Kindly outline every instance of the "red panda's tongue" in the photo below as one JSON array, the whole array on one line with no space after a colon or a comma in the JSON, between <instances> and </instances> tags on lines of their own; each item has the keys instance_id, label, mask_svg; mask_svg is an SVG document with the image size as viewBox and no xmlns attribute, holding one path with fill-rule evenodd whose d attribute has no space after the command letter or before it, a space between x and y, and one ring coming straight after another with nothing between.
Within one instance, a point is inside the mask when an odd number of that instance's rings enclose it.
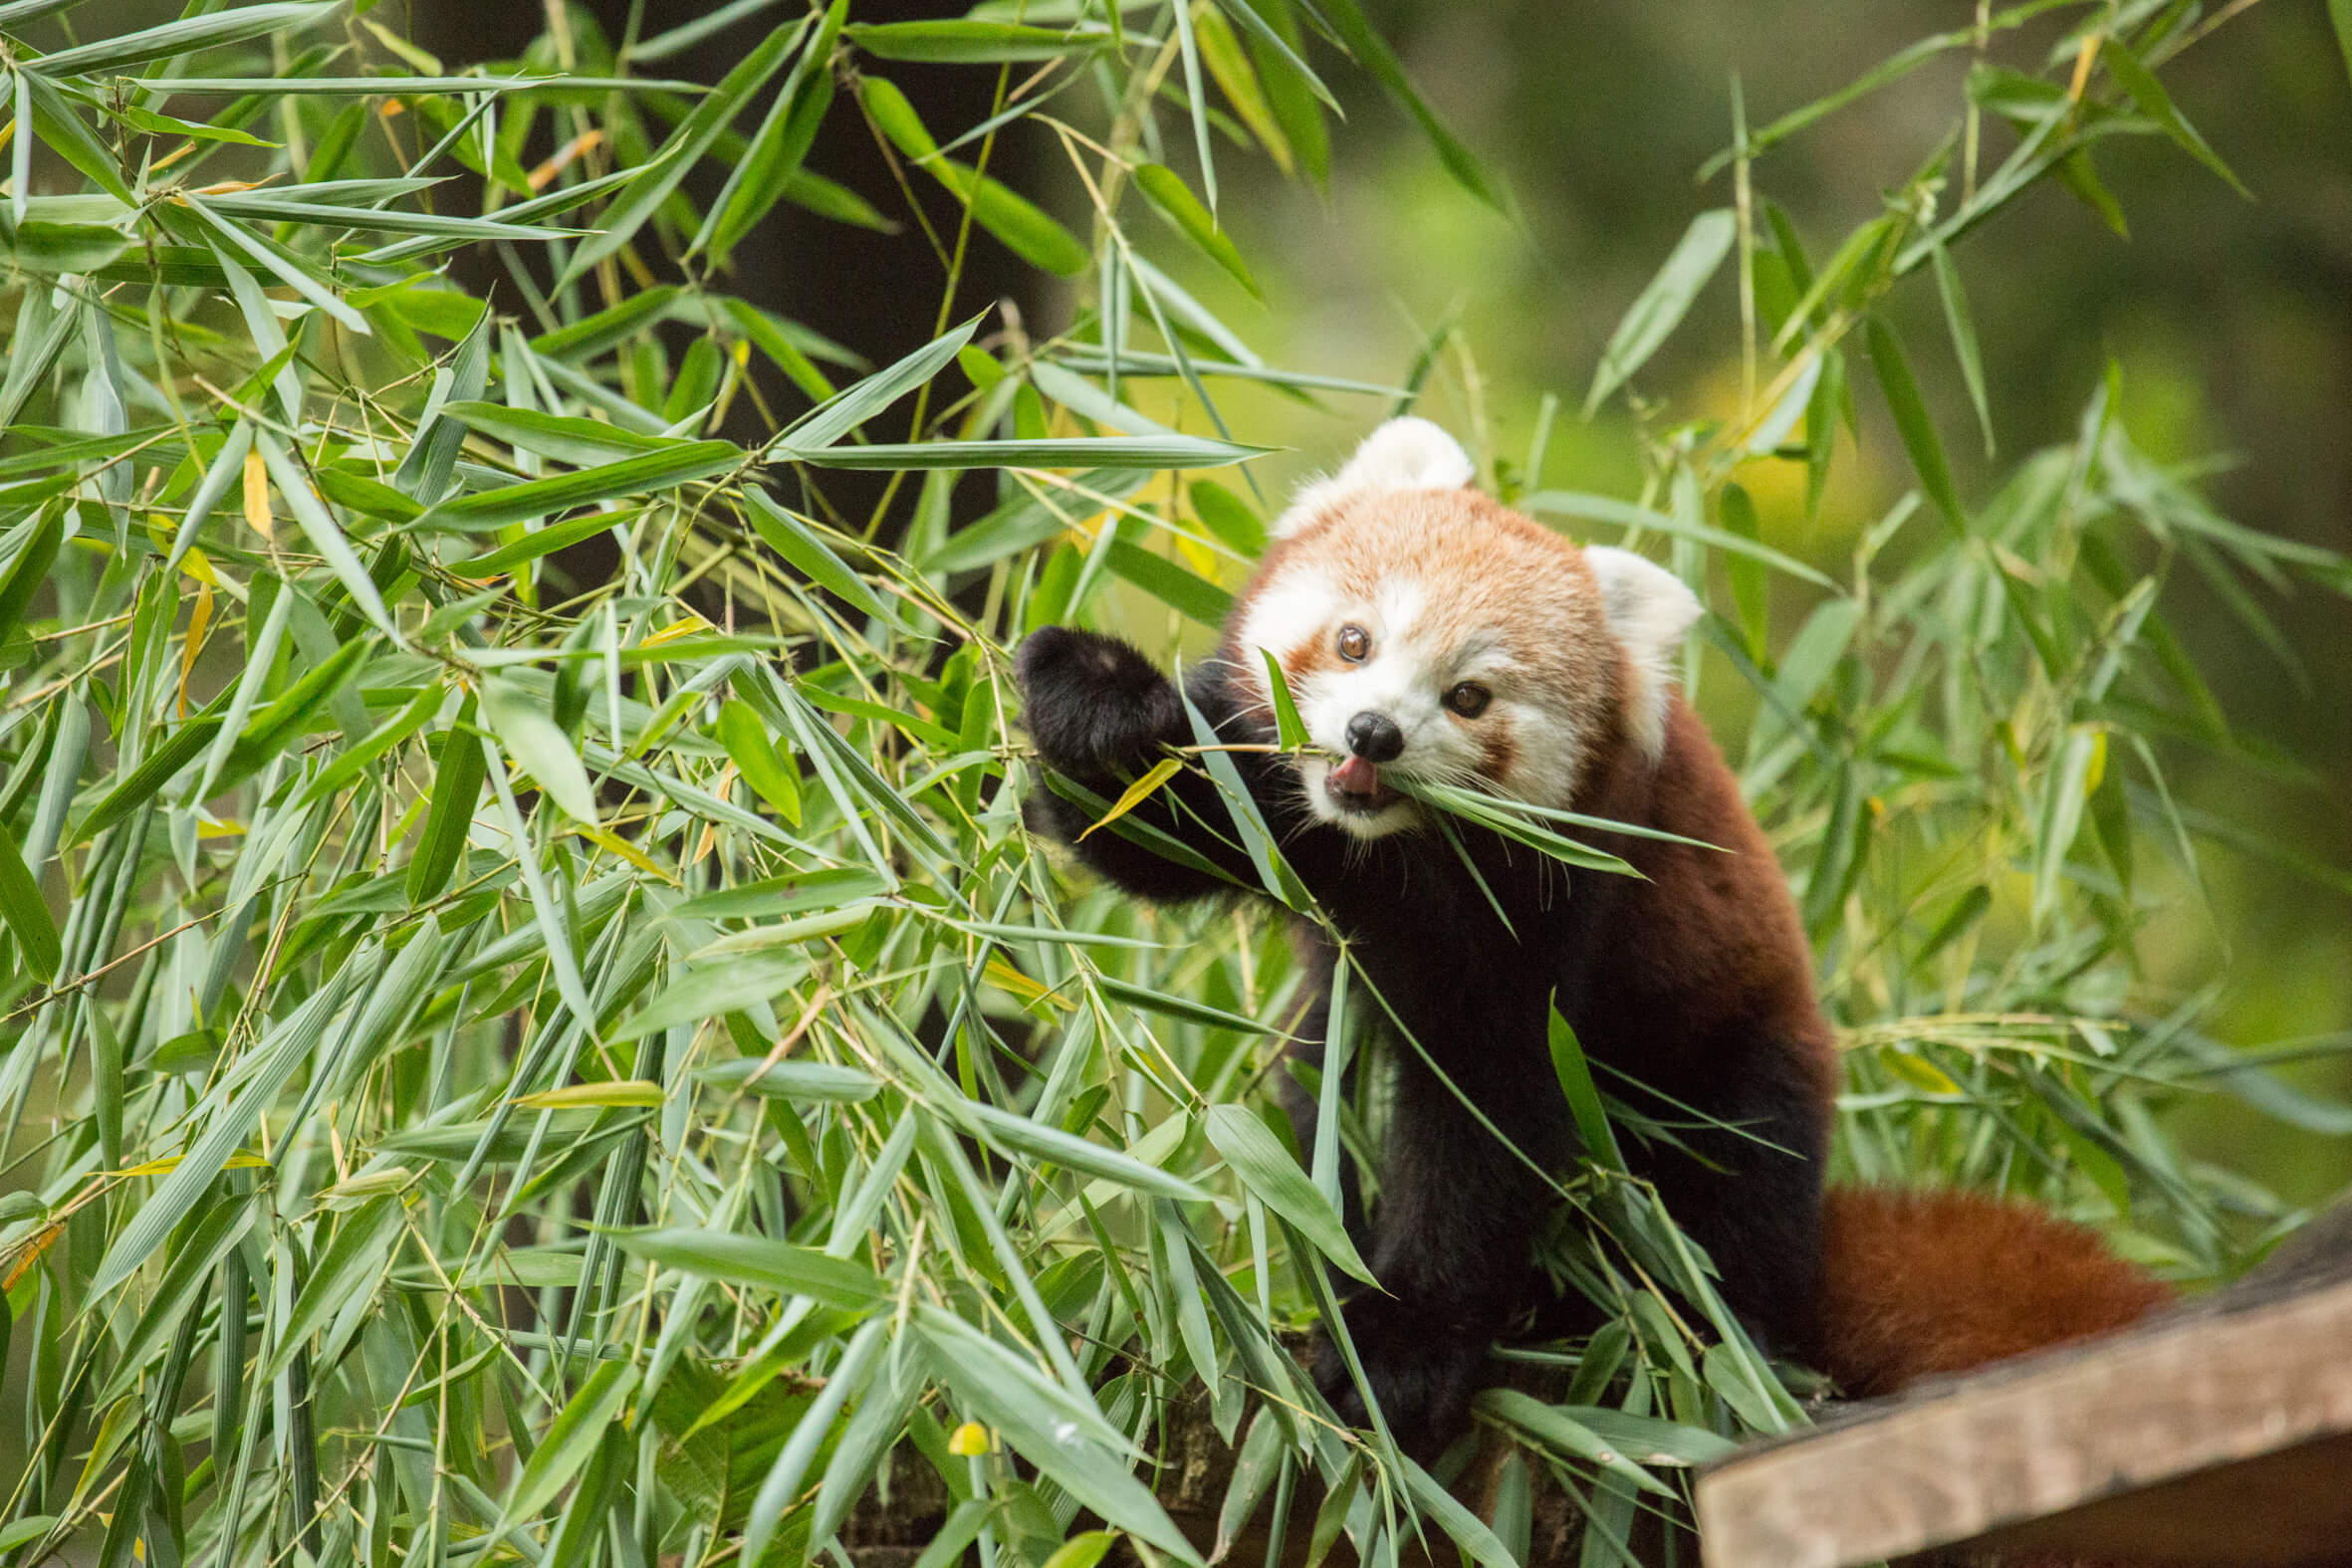
<instances>
[{"instance_id":1,"label":"red panda's tongue","mask_svg":"<svg viewBox=\"0 0 2352 1568\"><path fill-rule=\"evenodd\" d=\"M1329 785L1346 793L1369 796L1377 793L1380 787L1378 766L1359 756L1351 756L1333 768L1328 777Z\"/></svg>"}]
</instances>

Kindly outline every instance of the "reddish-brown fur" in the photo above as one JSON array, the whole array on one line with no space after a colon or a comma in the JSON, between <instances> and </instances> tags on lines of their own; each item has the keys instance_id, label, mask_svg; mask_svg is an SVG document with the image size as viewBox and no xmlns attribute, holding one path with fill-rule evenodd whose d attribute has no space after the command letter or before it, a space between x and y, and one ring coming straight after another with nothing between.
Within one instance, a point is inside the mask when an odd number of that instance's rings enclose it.
<instances>
[{"instance_id":1,"label":"reddish-brown fur","mask_svg":"<svg viewBox=\"0 0 2352 1568\"><path fill-rule=\"evenodd\" d=\"M1620 744L1607 749L1607 773L1577 807L1594 815L1648 822L1716 846L1709 850L1634 838L1612 843L1648 879L1617 890L1624 906L1618 920L1638 928L1642 937L1613 951L1610 984L1596 1001L1624 1013L1623 1026L1660 1046L1715 1040L1721 1019L1753 1019L1797 1057L1816 1089L1825 1128L1838 1084L1830 1033L1812 996L1808 948L1776 857L1739 793L1737 782L1701 720L1678 692L1669 704L1665 749L1654 770Z\"/></svg>"},{"instance_id":2,"label":"reddish-brown fur","mask_svg":"<svg viewBox=\"0 0 2352 1568\"><path fill-rule=\"evenodd\" d=\"M1824 1218L1823 1368L1851 1398L1891 1394L1923 1378L1967 1371L2012 1356L2127 1326L2170 1302L2174 1294L2165 1283L2112 1253L2095 1232L2053 1217L2037 1207L1968 1193L1842 1188L1827 1192Z\"/></svg>"}]
</instances>

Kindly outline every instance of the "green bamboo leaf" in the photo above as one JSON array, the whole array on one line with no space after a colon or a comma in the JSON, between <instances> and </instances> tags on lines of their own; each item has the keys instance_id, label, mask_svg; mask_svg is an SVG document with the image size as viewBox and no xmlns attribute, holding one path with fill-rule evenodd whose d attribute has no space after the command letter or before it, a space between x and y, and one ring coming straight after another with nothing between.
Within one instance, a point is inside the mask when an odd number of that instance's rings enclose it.
<instances>
[{"instance_id":1,"label":"green bamboo leaf","mask_svg":"<svg viewBox=\"0 0 2352 1568\"><path fill-rule=\"evenodd\" d=\"M860 1103L872 1099L881 1089L880 1081L856 1068L821 1062L791 1060L766 1063L749 1056L697 1067L694 1074L698 1080L772 1098L829 1103Z\"/></svg>"},{"instance_id":2,"label":"green bamboo leaf","mask_svg":"<svg viewBox=\"0 0 2352 1568\"><path fill-rule=\"evenodd\" d=\"M1563 1407L1549 1406L1516 1389L1490 1389L1479 1395L1475 1403L1480 1412L1540 1445L1569 1457L1593 1463L1633 1484L1637 1489L1670 1497L1674 1492L1614 1447L1566 1413Z\"/></svg>"},{"instance_id":3,"label":"green bamboo leaf","mask_svg":"<svg viewBox=\"0 0 2352 1568\"><path fill-rule=\"evenodd\" d=\"M320 1255L277 1336L277 1347L265 1375L273 1378L281 1374L314 1335L328 1327L355 1296L372 1294L388 1268L405 1221L400 1201L394 1196L376 1198L342 1220L332 1240Z\"/></svg>"},{"instance_id":4,"label":"green bamboo leaf","mask_svg":"<svg viewBox=\"0 0 2352 1568\"><path fill-rule=\"evenodd\" d=\"M1027 1156L1167 1199L1206 1201L1209 1195L1194 1184L1163 1169L1019 1114L973 1100L955 1108L958 1115L971 1119L984 1139Z\"/></svg>"},{"instance_id":5,"label":"green bamboo leaf","mask_svg":"<svg viewBox=\"0 0 2352 1568\"><path fill-rule=\"evenodd\" d=\"M284 196L261 194L208 194L203 201L211 212L263 222L311 224L347 229L431 236L469 243L504 241L540 242L560 238L581 238L588 232L545 225L414 212L393 208L356 207L308 199L300 186Z\"/></svg>"},{"instance_id":6,"label":"green bamboo leaf","mask_svg":"<svg viewBox=\"0 0 2352 1568\"><path fill-rule=\"evenodd\" d=\"M321 498L272 433L257 428L254 445L262 455L271 478L286 499L299 526L369 620L398 645L404 641L367 569L362 565Z\"/></svg>"},{"instance_id":7,"label":"green bamboo leaf","mask_svg":"<svg viewBox=\"0 0 2352 1568\"><path fill-rule=\"evenodd\" d=\"M674 452L692 443L644 434L592 419L553 414L478 401L462 400L443 404L442 414L512 447L579 467L589 467L657 452Z\"/></svg>"},{"instance_id":8,"label":"green bamboo leaf","mask_svg":"<svg viewBox=\"0 0 2352 1568\"><path fill-rule=\"evenodd\" d=\"M1871 361L1904 445L1929 500L1937 507L1956 536L1966 533L1966 518L1940 441L1894 330L1881 317L1873 315L1867 325L1867 340Z\"/></svg>"},{"instance_id":9,"label":"green bamboo leaf","mask_svg":"<svg viewBox=\"0 0 2352 1568\"><path fill-rule=\"evenodd\" d=\"M190 1123L197 1131L168 1174L114 1238L89 1287L91 1300L105 1298L130 1277L211 1189L232 1156L312 1054L359 975L360 965L354 962L264 1034L232 1072L207 1094Z\"/></svg>"},{"instance_id":10,"label":"green bamboo leaf","mask_svg":"<svg viewBox=\"0 0 2352 1568\"><path fill-rule=\"evenodd\" d=\"M118 784L64 839L68 845L82 843L119 822L146 802L201 755L223 723L219 709L225 709L231 693L224 691L206 711L194 716L171 732L168 738L144 755L130 774Z\"/></svg>"},{"instance_id":11,"label":"green bamboo leaf","mask_svg":"<svg viewBox=\"0 0 2352 1568\"><path fill-rule=\"evenodd\" d=\"M671 1227L613 1232L612 1241L624 1251L662 1266L788 1296L800 1295L840 1310L862 1312L886 1303L890 1295L882 1280L864 1265L813 1249L761 1237L693 1228Z\"/></svg>"},{"instance_id":12,"label":"green bamboo leaf","mask_svg":"<svg viewBox=\"0 0 2352 1568\"><path fill-rule=\"evenodd\" d=\"M701 894L682 901L671 909L669 918L679 921L712 921L781 915L816 907L836 907L887 892L888 884L873 872L853 866L794 873Z\"/></svg>"},{"instance_id":13,"label":"green bamboo leaf","mask_svg":"<svg viewBox=\"0 0 2352 1568\"><path fill-rule=\"evenodd\" d=\"M429 508L412 526L417 529L467 533L492 531L517 522L635 495L665 490L734 470L746 461L747 454L731 442L707 440L684 443L575 472L464 495Z\"/></svg>"},{"instance_id":14,"label":"green bamboo leaf","mask_svg":"<svg viewBox=\"0 0 2352 1568\"><path fill-rule=\"evenodd\" d=\"M930 64L962 64L1046 61L1105 49L1112 41L1108 28L1095 24L1062 29L1002 22L957 19L849 25L842 31L861 49L879 59Z\"/></svg>"},{"instance_id":15,"label":"green bamboo leaf","mask_svg":"<svg viewBox=\"0 0 2352 1568\"><path fill-rule=\"evenodd\" d=\"M1789 574L1834 590L1838 585L1824 573L1787 555L1735 532L1718 529L1608 497L1575 492L1543 490L1521 498L1517 505L1524 511L1556 515L1696 540L1727 552L1757 560Z\"/></svg>"},{"instance_id":16,"label":"green bamboo leaf","mask_svg":"<svg viewBox=\"0 0 2352 1568\"><path fill-rule=\"evenodd\" d=\"M752 1502L742 1538L745 1561L767 1562L768 1546L787 1507L796 1502L823 1444L833 1435L833 1428L850 1400L865 1395L888 1344L886 1320L865 1323L850 1340L820 1393L794 1429ZM895 1383L895 1364L890 1376Z\"/></svg>"},{"instance_id":17,"label":"green bamboo leaf","mask_svg":"<svg viewBox=\"0 0 2352 1568\"><path fill-rule=\"evenodd\" d=\"M1555 1074L1569 1106L1589 1159L1606 1169L1619 1172L1625 1169L1623 1156L1574 1029L1553 1005L1549 1012L1548 1043Z\"/></svg>"},{"instance_id":18,"label":"green bamboo leaf","mask_svg":"<svg viewBox=\"0 0 2352 1568\"><path fill-rule=\"evenodd\" d=\"M809 522L774 502L762 488L746 487L745 494L751 505L747 517L755 533L782 557L819 586L830 591L863 613L894 625L899 624L889 605L839 559Z\"/></svg>"},{"instance_id":19,"label":"green bamboo leaf","mask_svg":"<svg viewBox=\"0 0 2352 1568\"><path fill-rule=\"evenodd\" d=\"M1416 121L1446 170L1462 187L1499 214L1512 216L1512 204L1500 180L1489 172L1473 152L1427 105L1409 79L1395 53L1367 22L1355 0L1323 0L1323 9L1343 45ZM1236 15L1243 7L1231 8Z\"/></svg>"},{"instance_id":20,"label":"green bamboo leaf","mask_svg":"<svg viewBox=\"0 0 2352 1568\"><path fill-rule=\"evenodd\" d=\"M337 6L324 0L278 0L266 3L198 15L52 53L39 60L44 73L53 77L99 74L149 61L193 54L198 51L271 34L287 33L334 16Z\"/></svg>"},{"instance_id":21,"label":"green bamboo leaf","mask_svg":"<svg viewBox=\"0 0 2352 1568\"><path fill-rule=\"evenodd\" d=\"M1169 559L1115 537L1105 547L1105 562L1110 570L1203 626L1221 627L1232 609L1232 594Z\"/></svg>"},{"instance_id":22,"label":"green bamboo leaf","mask_svg":"<svg viewBox=\"0 0 2352 1568\"><path fill-rule=\"evenodd\" d=\"M1378 1283L1356 1250L1338 1216L1307 1176L1259 1119L1240 1105L1220 1104L1209 1107L1205 1123L1209 1140L1251 1193L1298 1231L1324 1258L1350 1275L1378 1288Z\"/></svg>"},{"instance_id":23,"label":"green bamboo leaf","mask_svg":"<svg viewBox=\"0 0 2352 1568\"><path fill-rule=\"evenodd\" d=\"M484 780L484 757L474 735L478 698L469 691L445 737L425 824L407 869L406 888L409 904L419 907L439 897L457 868L468 839Z\"/></svg>"},{"instance_id":24,"label":"green bamboo leaf","mask_svg":"<svg viewBox=\"0 0 2352 1568\"><path fill-rule=\"evenodd\" d=\"M222 239L252 262L355 334L366 337L373 333L365 318L340 297L333 281L319 273L311 264L254 233L251 229L214 210L207 201L184 192L176 198L178 204L199 217L216 232L211 244L225 272L237 263L220 244Z\"/></svg>"},{"instance_id":25,"label":"green bamboo leaf","mask_svg":"<svg viewBox=\"0 0 2352 1568\"><path fill-rule=\"evenodd\" d=\"M1001 1433L1010 1446L1098 1516L1198 1568L1201 1558L1148 1490L1129 1472L1124 1456L1132 1449L1090 1405L1083 1404L1025 1360L946 1312L926 1304L915 1307L912 1324L929 1348L936 1371L974 1414Z\"/></svg>"},{"instance_id":26,"label":"green bamboo leaf","mask_svg":"<svg viewBox=\"0 0 2352 1568\"><path fill-rule=\"evenodd\" d=\"M1605 347L1584 405L1584 415L1589 419L1603 401L1639 369L1674 331L1730 251L1739 230L1735 215L1730 209L1714 209L1696 215L1664 265L1621 320Z\"/></svg>"},{"instance_id":27,"label":"green bamboo leaf","mask_svg":"<svg viewBox=\"0 0 2352 1568\"><path fill-rule=\"evenodd\" d=\"M511 572L514 568L596 536L621 529L638 514L635 508L610 512L594 511L539 530L484 554L448 562L451 571L459 576L478 579Z\"/></svg>"},{"instance_id":28,"label":"green bamboo leaf","mask_svg":"<svg viewBox=\"0 0 2352 1568\"><path fill-rule=\"evenodd\" d=\"M770 451L772 461L780 448L800 457L829 448L901 397L936 377L969 342L984 317L976 316L892 364L857 381L816 407L784 430Z\"/></svg>"},{"instance_id":29,"label":"green bamboo leaf","mask_svg":"<svg viewBox=\"0 0 2352 1568\"><path fill-rule=\"evenodd\" d=\"M541 698L510 681L493 676L483 683L480 702L484 719L510 759L527 774L574 819L593 826L598 821L593 789L576 750Z\"/></svg>"},{"instance_id":30,"label":"green bamboo leaf","mask_svg":"<svg viewBox=\"0 0 2352 1568\"><path fill-rule=\"evenodd\" d=\"M1192 7L1188 2L1169 5L1168 14L1176 32L1185 80L1184 96L1194 130L1194 146L1210 208L1216 207L1218 196L1217 178L1209 129L1209 105L1203 82L1202 61L1192 21Z\"/></svg>"},{"instance_id":31,"label":"green bamboo leaf","mask_svg":"<svg viewBox=\"0 0 2352 1568\"><path fill-rule=\"evenodd\" d=\"M1941 301L1962 376L1983 433L1987 458L1996 453L1992 419L1977 336L1960 276L1947 247L1939 243L1931 253Z\"/></svg>"},{"instance_id":32,"label":"green bamboo leaf","mask_svg":"<svg viewBox=\"0 0 2352 1568\"><path fill-rule=\"evenodd\" d=\"M2109 73L2139 107L2181 148L2220 177L2243 198L2253 199L2251 193L2209 144L2203 135L2183 116L2161 84L2121 38L2111 33L2106 35L2100 56Z\"/></svg>"},{"instance_id":33,"label":"green bamboo leaf","mask_svg":"<svg viewBox=\"0 0 2352 1568\"><path fill-rule=\"evenodd\" d=\"M17 119L20 129L15 155L18 180L12 198L19 219L23 218L31 187L24 177L30 166L31 141L23 137L22 128L28 120L39 140L105 191L126 205L135 205L135 198L123 180L113 156L82 118L73 99L68 98L46 74L25 68L21 61L15 71Z\"/></svg>"},{"instance_id":34,"label":"green bamboo leaf","mask_svg":"<svg viewBox=\"0 0 2352 1568\"><path fill-rule=\"evenodd\" d=\"M65 224L28 221L18 224L8 244L8 255L25 271L45 274L94 273L112 264L129 246L129 238L115 228L103 225Z\"/></svg>"},{"instance_id":35,"label":"green bamboo leaf","mask_svg":"<svg viewBox=\"0 0 2352 1568\"><path fill-rule=\"evenodd\" d=\"M1495 1531L1441 1485L1409 1456L1401 1456L1409 1493L1424 1515L1438 1524L1472 1560L1489 1568L1519 1568L1516 1557Z\"/></svg>"},{"instance_id":36,"label":"green bamboo leaf","mask_svg":"<svg viewBox=\"0 0 2352 1568\"><path fill-rule=\"evenodd\" d=\"M20 542L5 570L0 570L0 643L4 643L20 622L33 597L47 577L63 541L66 510L64 502L45 507L18 536Z\"/></svg>"},{"instance_id":37,"label":"green bamboo leaf","mask_svg":"<svg viewBox=\"0 0 2352 1568\"><path fill-rule=\"evenodd\" d=\"M233 1196L216 1203L173 1249L162 1276L121 1346L114 1370L100 1390L99 1404L109 1404L128 1393L180 1330L187 1314L201 1306L201 1293L223 1258L244 1238L257 1215L250 1199Z\"/></svg>"},{"instance_id":38,"label":"green bamboo leaf","mask_svg":"<svg viewBox=\"0 0 2352 1568\"><path fill-rule=\"evenodd\" d=\"M771 448L774 460L803 462L821 468L906 470L994 468L1059 469L1084 467L1151 470L1217 467L1250 460L1273 449L1198 437L1175 435L1159 437L1082 437L996 441L938 441L888 445L830 446L815 452Z\"/></svg>"},{"instance_id":39,"label":"green bamboo leaf","mask_svg":"<svg viewBox=\"0 0 2352 1568\"><path fill-rule=\"evenodd\" d=\"M721 707L716 727L722 744L752 787L793 826L801 825L801 806L797 771L779 756L763 722L748 703L732 698Z\"/></svg>"},{"instance_id":40,"label":"green bamboo leaf","mask_svg":"<svg viewBox=\"0 0 2352 1568\"><path fill-rule=\"evenodd\" d=\"M810 962L797 952L773 952L688 970L636 1012L612 1027L607 1036L616 1041L648 1036L675 1025L735 1012L757 1006L807 978Z\"/></svg>"},{"instance_id":41,"label":"green bamboo leaf","mask_svg":"<svg viewBox=\"0 0 2352 1568\"><path fill-rule=\"evenodd\" d=\"M612 306L570 325L528 339L533 354L570 361L590 359L659 320L681 292L675 284L634 292Z\"/></svg>"},{"instance_id":42,"label":"green bamboo leaf","mask_svg":"<svg viewBox=\"0 0 2352 1568\"><path fill-rule=\"evenodd\" d=\"M0 916L15 936L28 973L46 984L56 976L62 960L61 939L35 876L25 863L21 845L0 821Z\"/></svg>"},{"instance_id":43,"label":"green bamboo leaf","mask_svg":"<svg viewBox=\"0 0 2352 1568\"><path fill-rule=\"evenodd\" d=\"M1121 506L1150 480L1148 469L1099 469L1076 476L1066 489L1040 485L1034 493L1024 493L952 535L938 549L923 556L919 563L926 572L937 574L974 569L1046 543L1091 517L1105 505Z\"/></svg>"},{"instance_id":44,"label":"green bamboo leaf","mask_svg":"<svg viewBox=\"0 0 2352 1568\"><path fill-rule=\"evenodd\" d=\"M718 87L700 101L605 215L599 233L579 246L558 282L559 290L570 286L629 243L719 139L751 97L767 82L807 31L807 17L774 29L726 75Z\"/></svg>"},{"instance_id":45,"label":"green bamboo leaf","mask_svg":"<svg viewBox=\"0 0 2352 1568\"><path fill-rule=\"evenodd\" d=\"M834 89L830 60L845 17L847 0L832 0L811 45L800 53L748 149L711 205L703 225L688 248L689 257L708 249L716 264L725 265L736 243L787 195L830 106Z\"/></svg>"},{"instance_id":46,"label":"green bamboo leaf","mask_svg":"<svg viewBox=\"0 0 2352 1568\"><path fill-rule=\"evenodd\" d=\"M971 209L973 219L1031 264L1061 276L1074 276L1085 269L1092 257L1087 248L1057 221L999 181L945 155L902 92L883 78L865 76L858 84L859 100L868 115L903 154Z\"/></svg>"},{"instance_id":47,"label":"green bamboo leaf","mask_svg":"<svg viewBox=\"0 0 2352 1568\"><path fill-rule=\"evenodd\" d=\"M2352 76L2352 0L2328 0L2329 17L2346 64L2347 74Z\"/></svg>"},{"instance_id":48,"label":"green bamboo leaf","mask_svg":"<svg viewBox=\"0 0 2352 1568\"><path fill-rule=\"evenodd\" d=\"M564 1488L616 1424L639 1382L639 1370L633 1361L601 1361L564 1408L524 1464L491 1536L500 1538L534 1517Z\"/></svg>"},{"instance_id":49,"label":"green bamboo leaf","mask_svg":"<svg viewBox=\"0 0 2352 1568\"><path fill-rule=\"evenodd\" d=\"M1234 278L1255 297L1264 298L1234 242L1219 227L1213 214L1199 201L1176 173L1161 164L1143 164L1134 171L1135 183L1151 202L1181 233Z\"/></svg>"},{"instance_id":50,"label":"green bamboo leaf","mask_svg":"<svg viewBox=\"0 0 2352 1568\"><path fill-rule=\"evenodd\" d=\"M317 714L341 691L370 647L362 640L343 643L327 660L300 677L273 704L254 715L226 752L219 773L208 780L208 790L231 786L253 776L304 734Z\"/></svg>"},{"instance_id":51,"label":"green bamboo leaf","mask_svg":"<svg viewBox=\"0 0 2352 1568\"><path fill-rule=\"evenodd\" d=\"M1149 1011L1214 1028L1229 1029L1252 1034L1270 1034L1278 1031L1252 1017L1156 991L1105 975L1097 977L1094 984L1106 996Z\"/></svg>"}]
</instances>

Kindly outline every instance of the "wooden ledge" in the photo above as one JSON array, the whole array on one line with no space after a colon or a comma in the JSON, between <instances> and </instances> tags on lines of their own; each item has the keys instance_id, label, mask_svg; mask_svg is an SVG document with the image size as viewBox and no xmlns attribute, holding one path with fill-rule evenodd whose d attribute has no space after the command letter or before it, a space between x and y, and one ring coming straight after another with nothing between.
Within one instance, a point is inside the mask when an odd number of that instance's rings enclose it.
<instances>
[{"instance_id":1,"label":"wooden ledge","mask_svg":"<svg viewBox=\"0 0 2352 1568\"><path fill-rule=\"evenodd\" d=\"M2352 1254L2339 1245L2352 1231L2341 1210L2289 1254L2244 1283L2113 1335L2024 1358L1851 1410L1823 1427L1749 1448L1702 1472L1695 1495L1704 1558L1711 1568L1839 1568L1936 1548L2072 1555L2111 1561L2285 1568L2352 1561Z\"/></svg>"}]
</instances>

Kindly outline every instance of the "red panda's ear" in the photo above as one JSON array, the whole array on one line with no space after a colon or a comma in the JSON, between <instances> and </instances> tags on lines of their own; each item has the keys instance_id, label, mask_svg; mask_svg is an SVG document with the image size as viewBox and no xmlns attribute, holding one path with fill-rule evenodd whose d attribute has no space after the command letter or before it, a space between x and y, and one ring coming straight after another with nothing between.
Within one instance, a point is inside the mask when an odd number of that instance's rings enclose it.
<instances>
[{"instance_id":1,"label":"red panda's ear","mask_svg":"<svg viewBox=\"0 0 2352 1568\"><path fill-rule=\"evenodd\" d=\"M1272 528L1277 539L1297 532L1333 503L1357 494L1462 488L1472 484L1476 469L1460 444L1438 425L1416 416L1403 416L1387 421L1368 436L1338 473L1304 486Z\"/></svg>"},{"instance_id":2,"label":"red panda's ear","mask_svg":"<svg viewBox=\"0 0 2352 1568\"><path fill-rule=\"evenodd\" d=\"M1629 654L1635 686L1624 702L1624 720L1629 737L1653 760L1663 749L1668 696L1682 638L1703 611L1699 600L1679 576L1635 554L1617 548L1588 546L1583 554L1599 584L1608 625Z\"/></svg>"}]
</instances>

